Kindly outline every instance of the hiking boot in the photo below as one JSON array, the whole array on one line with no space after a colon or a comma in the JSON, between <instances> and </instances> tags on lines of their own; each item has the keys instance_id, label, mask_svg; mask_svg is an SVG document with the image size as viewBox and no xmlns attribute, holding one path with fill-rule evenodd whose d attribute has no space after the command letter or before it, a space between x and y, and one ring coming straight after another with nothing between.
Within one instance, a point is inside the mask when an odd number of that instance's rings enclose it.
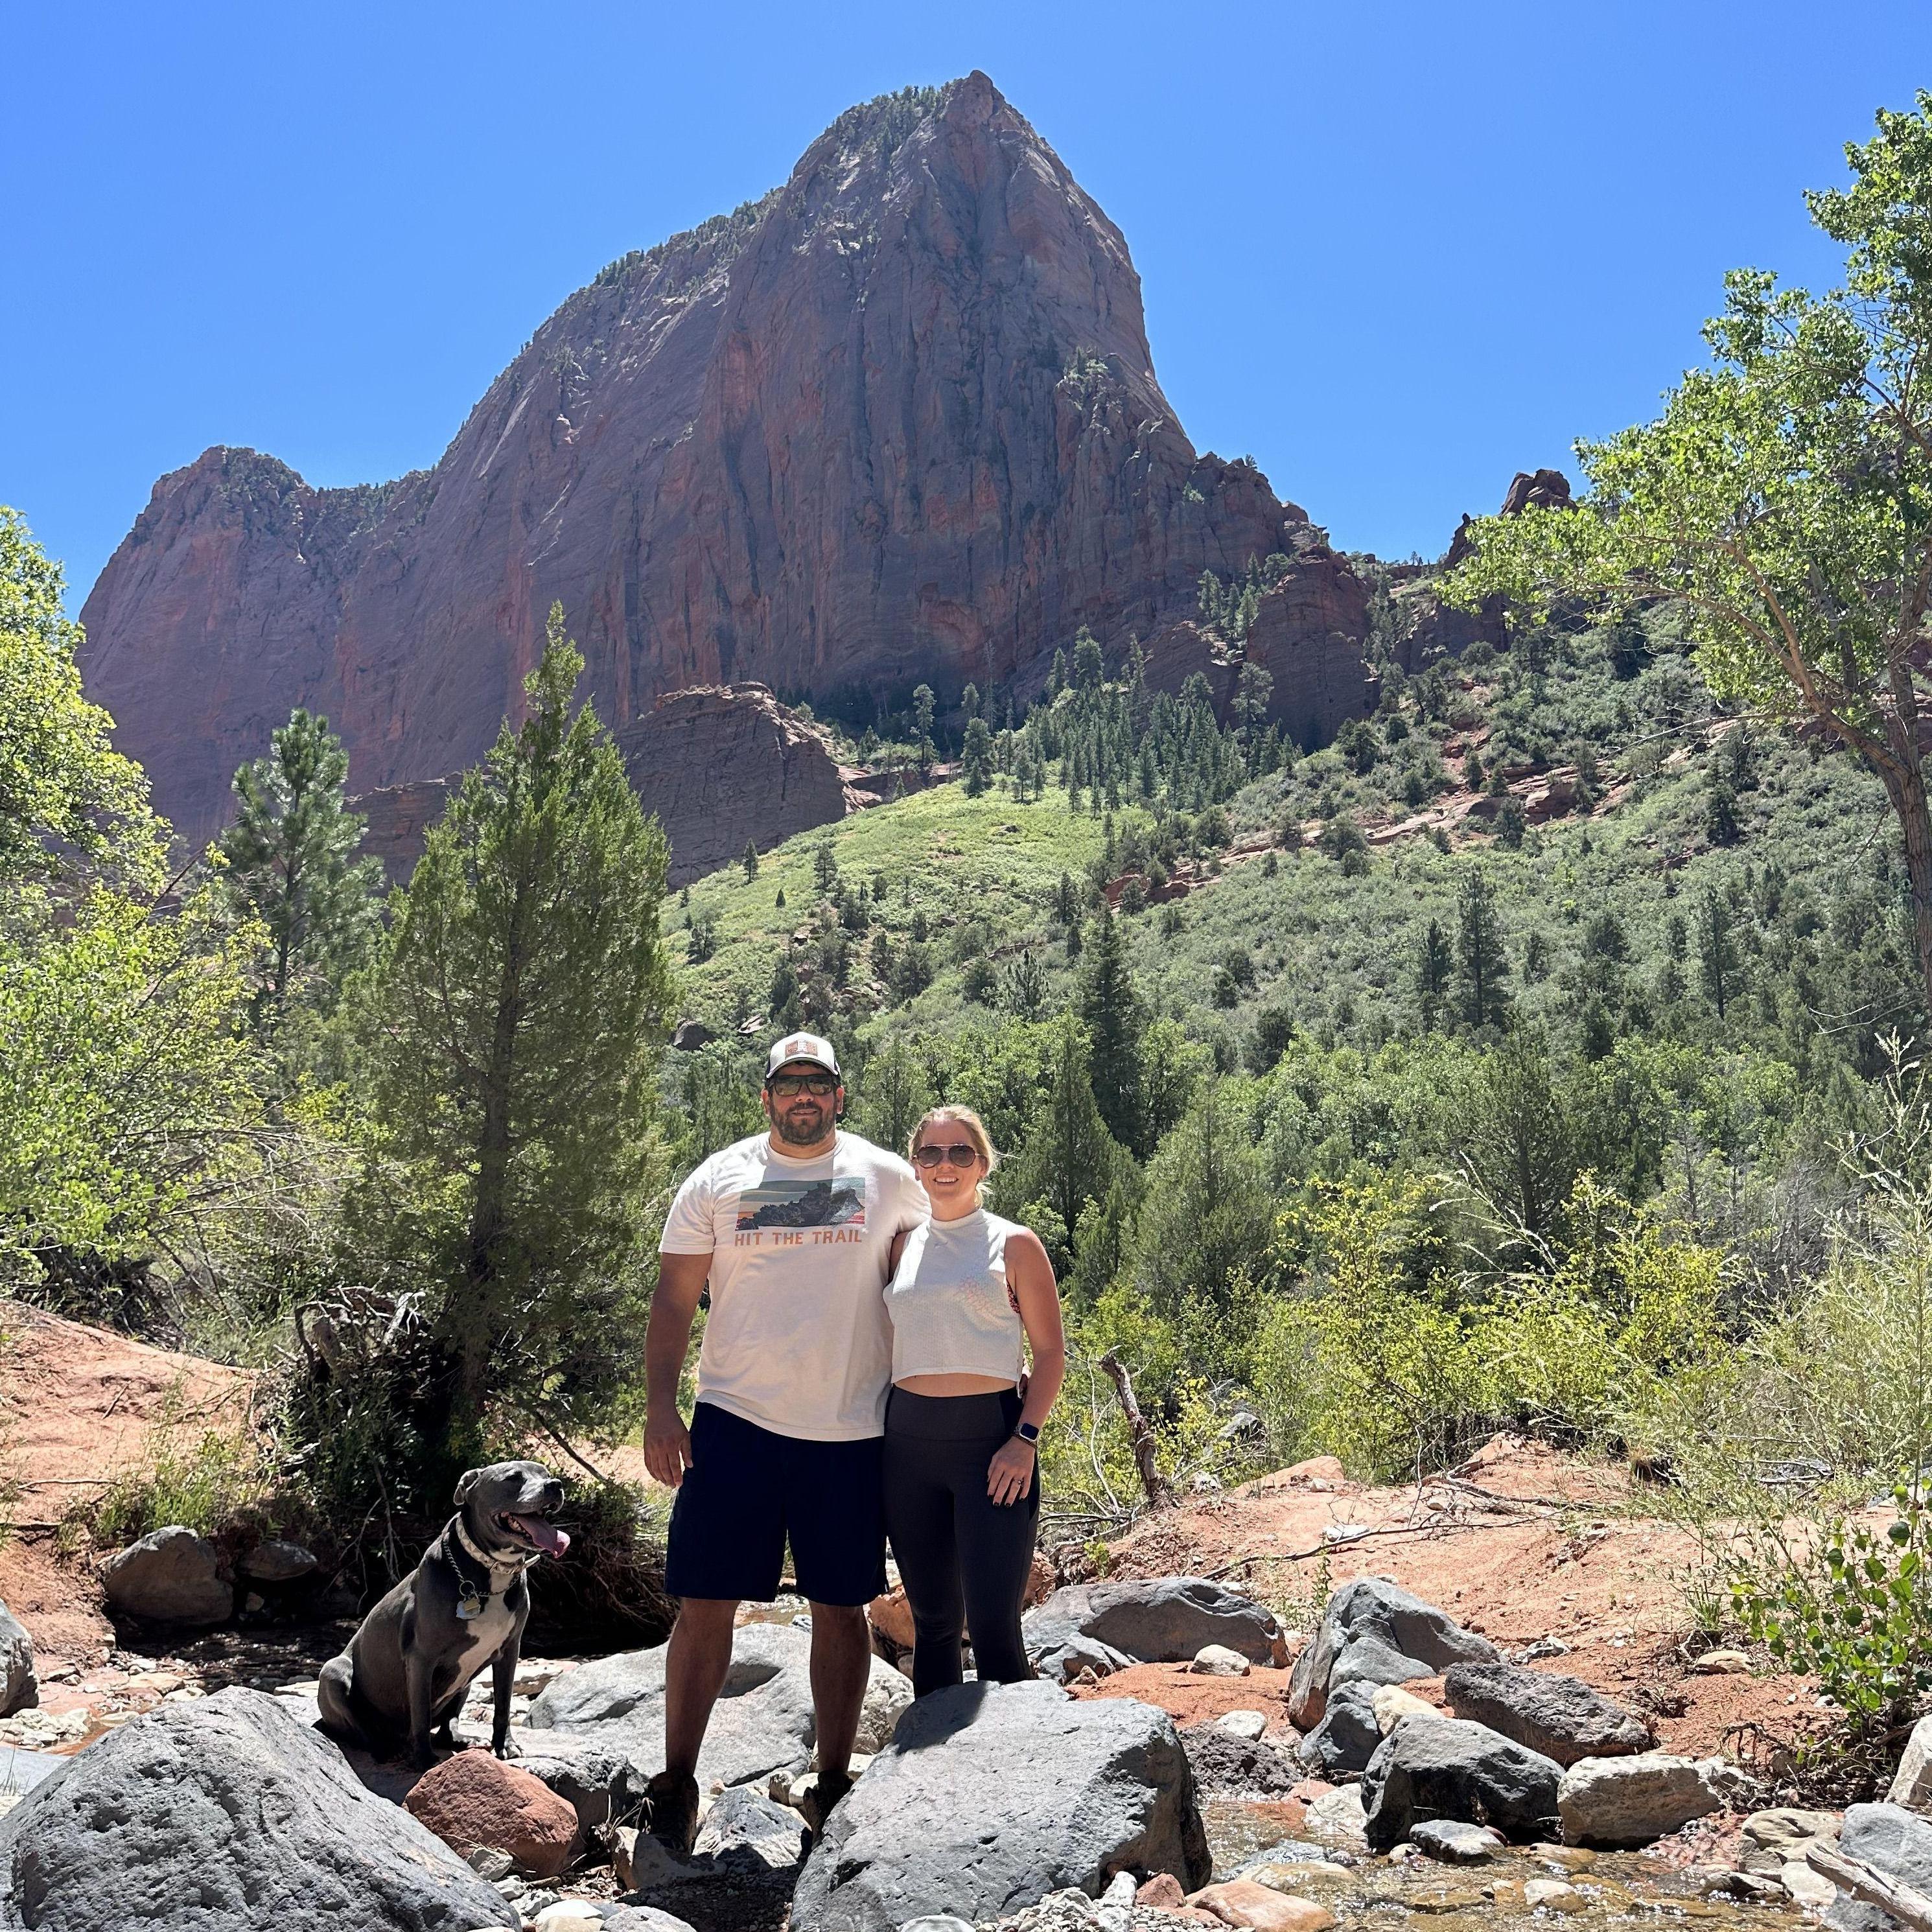
<instances>
[{"instance_id":1,"label":"hiking boot","mask_svg":"<svg viewBox=\"0 0 1932 1932\"><path fill-rule=\"evenodd\" d=\"M817 1771L796 1780L791 1786L790 1803L805 1819L815 1840L822 1835L825 1820L836 1806L852 1788L854 1781L847 1773Z\"/></svg>"},{"instance_id":2,"label":"hiking boot","mask_svg":"<svg viewBox=\"0 0 1932 1932\"><path fill-rule=\"evenodd\" d=\"M690 1857L698 1827L699 1791L694 1776L664 1772L652 1777L645 1789L644 1826L650 1836L680 1860Z\"/></svg>"}]
</instances>

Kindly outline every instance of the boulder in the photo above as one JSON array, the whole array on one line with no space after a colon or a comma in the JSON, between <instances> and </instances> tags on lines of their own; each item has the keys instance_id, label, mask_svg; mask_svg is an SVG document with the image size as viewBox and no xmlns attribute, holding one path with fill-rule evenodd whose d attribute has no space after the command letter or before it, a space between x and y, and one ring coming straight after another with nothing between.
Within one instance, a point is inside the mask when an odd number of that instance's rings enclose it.
<instances>
[{"instance_id":1,"label":"boulder","mask_svg":"<svg viewBox=\"0 0 1932 1932\"><path fill-rule=\"evenodd\" d=\"M1222 1644L1209 1644L1196 1653L1189 1668L1194 1674L1220 1676L1241 1676L1249 1675L1252 1667L1249 1658Z\"/></svg>"},{"instance_id":2,"label":"boulder","mask_svg":"<svg viewBox=\"0 0 1932 1932\"><path fill-rule=\"evenodd\" d=\"M805 1821L798 1814L748 1786L731 1788L719 1796L706 1812L693 1849L695 1858L712 1858L722 1863L748 1860L770 1870L788 1868L798 1864L804 1855Z\"/></svg>"},{"instance_id":3,"label":"boulder","mask_svg":"<svg viewBox=\"0 0 1932 1932\"><path fill-rule=\"evenodd\" d=\"M33 1643L29 1634L5 1607L0 1604L0 1716L10 1716L22 1708L38 1706L39 1690Z\"/></svg>"},{"instance_id":4,"label":"boulder","mask_svg":"<svg viewBox=\"0 0 1932 1932\"><path fill-rule=\"evenodd\" d=\"M1022 1620L1028 1652L1042 1674L1067 1680L1094 1658L1094 1646L1118 1669L1126 1662L1185 1662L1210 1645L1229 1649L1252 1664L1279 1664L1286 1660L1286 1636L1278 1621L1264 1606L1214 1581L1199 1578L1167 1577L1069 1586L1055 1592Z\"/></svg>"},{"instance_id":5,"label":"boulder","mask_svg":"<svg viewBox=\"0 0 1932 1932\"><path fill-rule=\"evenodd\" d=\"M1921 1812L1932 1809L1932 1715L1920 1718L1910 1735L1898 1767L1887 1794L1888 1803Z\"/></svg>"},{"instance_id":6,"label":"boulder","mask_svg":"<svg viewBox=\"0 0 1932 1932\"><path fill-rule=\"evenodd\" d=\"M1500 1654L1487 1640L1463 1628L1444 1612L1384 1580L1365 1576L1344 1587L1330 1600L1315 1636L1297 1659L1290 1685L1288 1712L1292 1722L1305 1732L1320 1723L1330 1689L1342 1683L1398 1684L1437 1674L1459 1663L1496 1663Z\"/></svg>"},{"instance_id":7,"label":"boulder","mask_svg":"<svg viewBox=\"0 0 1932 1932\"><path fill-rule=\"evenodd\" d=\"M755 1623L736 1631L732 1664L706 1732L698 1770L700 1784L746 1784L809 1761L816 1731L809 1677L810 1633L787 1624ZM662 1767L665 1646L618 1654L584 1664L556 1679L532 1700L528 1720L532 1731L568 1733L625 1754L634 1768L646 1778ZM872 1660L859 1748L862 1750L880 1742L911 1698L909 1680L875 1657ZM544 1749L543 1742L526 1738L526 1748Z\"/></svg>"},{"instance_id":8,"label":"boulder","mask_svg":"<svg viewBox=\"0 0 1932 1932\"><path fill-rule=\"evenodd\" d=\"M316 1570L318 1562L314 1553L302 1545L283 1539L267 1539L243 1554L237 1565L241 1574L254 1581L278 1584L294 1581Z\"/></svg>"},{"instance_id":9,"label":"boulder","mask_svg":"<svg viewBox=\"0 0 1932 1932\"><path fill-rule=\"evenodd\" d=\"M1056 1889L1075 1887L1096 1898L1118 1873L1172 1871L1190 1889L1208 1879L1210 1860L1186 1756L1167 1714L1131 1700L1072 1700L1053 1684L1036 1681L1008 1685L970 1682L922 1697L901 1718L893 1739L830 1815L799 1880L790 1923L796 1932L882 1932L926 1914L949 1912L977 1924L1018 1912Z\"/></svg>"},{"instance_id":10,"label":"boulder","mask_svg":"<svg viewBox=\"0 0 1932 1932\"><path fill-rule=\"evenodd\" d=\"M1199 1795L1263 1798L1286 1797L1300 1780L1301 1773L1289 1751L1261 1736L1249 1737L1228 1729L1216 1719L1191 1726L1179 1732Z\"/></svg>"},{"instance_id":11,"label":"boulder","mask_svg":"<svg viewBox=\"0 0 1932 1932\"><path fill-rule=\"evenodd\" d=\"M478 1847L502 1851L523 1871L537 1878L555 1877L568 1867L581 1842L579 1816L573 1805L527 1770L475 1748L457 1753L428 1770L412 1786L404 1802L409 1813L462 1857Z\"/></svg>"},{"instance_id":12,"label":"boulder","mask_svg":"<svg viewBox=\"0 0 1932 1932\"><path fill-rule=\"evenodd\" d=\"M578 1732L519 1729L515 1733L518 1767L536 1778L573 1807L586 1839L638 1809L650 1773L636 1762L630 1748ZM474 1745L487 1745L490 1725L486 1722L458 1724L455 1733Z\"/></svg>"},{"instance_id":13,"label":"boulder","mask_svg":"<svg viewBox=\"0 0 1932 1932\"><path fill-rule=\"evenodd\" d=\"M1370 1688L1360 1683L1340 1685L1328 1699L1322 1721L1304 1737L1296 1754L1303 1765L1330 1780L1363 1772L1379 1745L1384 1734Z\"/></svg>"},{"instance_id":14,"label":"boulder","mask_svg":"<svg viewBox=\"0 0 1932 1932\"><path fill-rule=\"evenodd\" d=\"M218 1554L213 1544L185 1526L172 1525L156 1529L107 1560L101 1571L104 1588L110 1606L126 1614L159 1622L201 1625L223 1622L233 1613L233 1587L220 1576Z\"/></svg>"},{"instance_id":15,"label":"boulder","mask_svg":"<svg viewBox=\"0 0 1932 1932\"><path fill-rule=\"evenodd\" d=\"M1394 1684L1375 1686L1370 1702L1380 1733L1385 1736L1404 1718L1409 1716L1435 1717L1443 1714L1435 1706Z\"/></svg>"},{"instance_id":16,"label":"boulder","mask_svg":"<svg viewBox=\"0 0 1932 1932\"><path fill-rule=\"evenodd\" d=\"M29 1792L0 1823L0 1926L32 1926L44 1932L94 1932L138 1925L146 1932L194 1932L267 1924L285 1932L458 1932L502 1923L512 1916L502 1896L408 1813L364 1790L332 1743L298 1724L268 1696L233 1687L207 1700L170 1705L111 1732Z\"/></svg>"},{"instance_id":17,"label":"boulder","mask_svg":"<svg viewBox=\"0 0 1932 1932\"><path fill-rule=\"evenodd\" d=\"M1688 1759L1659 1752L1625 1757L1585 1758L1563 1772L1558 1800L1562 1838L1569 1844L1626 1847L1646 1844L1719 1808L1720 1802L1702 1766Z\"/></svg>"},{"instance_id":18,"label":"boulder","mask_svg":"<svg viewBox=\"0 0 1932 1932\"><path fill-rule=\"evenodd\" d=\"M1787 1865L1802 1862L1807 1851L1814 1844L1831 1848L1838 1844L1840 1823L1835 1813L1779 1806L1754 1812L1744 1819L1740 1831L1750 1848L1741 1859L1741 1869L1749 1874L1780 1880Z\"/></svg>"},{"instance_id":19,"label":"boulder","mask_svg":"<svg viewBox=\"0 0 1932 1932\"><path fill-rule=\"evenodd\" d=\"M1364 1773L1360 1786L1369 1844L1385 1851L1409 1836L1414 1826L1430 1819L1448 1819L1492 1826L1507 1837L1534 1838L1551 1835L1558 1820L1558 1790L1563 1772L1553 1761L1480 1725L1454 1718L1411 1717L1402 1722L1378 1745Z\"/></svg>"},{"instance_id":20,"label":"boulder","mask_svg":"<svg viewBox=\"0 0 1932 1932\"><path fill-rule=\"evenodd\" d=\"M1360 1786L1352 1784L1319 1794L1306 1804L1304 1814L1306 1827L1316 1838L1347 1849L1366 1846L1366 1817Z\"/></svg>"},{"instance_id":21,"label":"boulder","mask_svg":"<svg viewBox=\"0 0 1932 1932\"><path fill-rule=\"evenodd\" d=\"M1864 1864L1923 1893L1932 1894L1932 1822L1897 1804L1888 1803L1852 1805L1845 1813L1838 1847L1844 1856ZM1826 1914L1826 1923L1839 1932L1903 1932L1896 1921L1880 1910L1841 1893Z\"/></svg>"},{"instance_id":22,"label":"boulder","mask_svg":"<svg viewBox=\"0 0 1932 1932\"><path fill-rule=\"evenodd\" d=\"M1243 1708L1222 1713L1213 1720L1216 1727L1246 1742L1258 1742L1264 1735L1268 1724L1265 1714L1258 1710Z\"/></svg>"},{"instance_id":23,"label":"boulder","mask_svg":"<svg viewBox=\"0 0 1932 1932\"><path fill-rule=\"evenodd\" d=\"M1648 1750L1655 1742L1649 1729L1634 1712L1604 1696L1579 1678L1503 1663L1455 1665L1445 1675L1444 1696L1454 1716L1483 1724L1566 1767L1586 1757L1636 1754Z\"/></svg>"}]
</instances>

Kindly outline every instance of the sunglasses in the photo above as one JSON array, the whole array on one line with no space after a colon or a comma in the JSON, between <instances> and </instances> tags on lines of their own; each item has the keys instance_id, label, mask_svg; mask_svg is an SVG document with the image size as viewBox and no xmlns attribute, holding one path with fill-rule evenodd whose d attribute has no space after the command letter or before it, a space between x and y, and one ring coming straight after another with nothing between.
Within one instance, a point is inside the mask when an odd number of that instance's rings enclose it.
<instances>
[{"instance_id":1,"label":"sunglasses","mask_svg":"<svg viewBox=\"0 0 1932 1932\"><path fill-rule=\"evenodd\" d=\"M778 1098L792 1098L804 1094L818 1097L829 1096L836 1092L838 1083L836 1078L830 1075L781 1075L772 1077L766 1083L769 1091Z\"/></svg>"},{"instance_id":2,"label":"sunglasses","mask_svg":"<svg viewBox=\"0 0 1932 1932\"><path fill-rule=\"evenodd\" d=\"M944 1146L926 1143L916 1149L913 1159L920 1168L931 1171L945 1162L956 1168L966 1168L977 1161L980 1156L976 1148L968 1144L952 1144Z\"/></svg>"}]
</instances>

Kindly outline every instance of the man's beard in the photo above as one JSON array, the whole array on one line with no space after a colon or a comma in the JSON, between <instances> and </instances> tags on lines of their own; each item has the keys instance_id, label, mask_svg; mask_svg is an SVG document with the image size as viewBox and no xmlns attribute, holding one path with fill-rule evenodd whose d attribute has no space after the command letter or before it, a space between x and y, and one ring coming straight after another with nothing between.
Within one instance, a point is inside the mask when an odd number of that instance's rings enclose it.
<instances>
[{"instance_id":1,"label":"man's beard","mask_svg":"<svg viewBox=\"0 0 1932 1932\"><path fill-rule=\"evenodd\" d=\"M831 1122L825 1113L814 1113L810 1124L794 1121L788 1113L782 1112L776 1114L773 1125L779 1140L793 1145L811 1145L823 1139Z\"/></svg>"}]
</instances>

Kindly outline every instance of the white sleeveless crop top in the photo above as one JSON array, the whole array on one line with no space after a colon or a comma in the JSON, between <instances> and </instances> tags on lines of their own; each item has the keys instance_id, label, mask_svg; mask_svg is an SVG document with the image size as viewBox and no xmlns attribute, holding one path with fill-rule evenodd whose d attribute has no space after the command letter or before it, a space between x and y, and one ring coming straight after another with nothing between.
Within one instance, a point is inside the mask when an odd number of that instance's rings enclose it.
<instances>
[{"instance_id":1,"label":"white sleeveless crop top","mask_svg":"<svg viewBox=\"0 0 1932 1932\"><path fill-rule=\"evenodd\" d=\"M1010 1234L1022 1232L1016 1224L980 1209L952 1221L928 1220L909 1232L897 1268L884 1293L892 1330L893 1380L922 1375L966 1373L1017 1381L1024 1370L1023 1324L1010 1299L1004 1251Z\"/></svg>"}]
</instances>

